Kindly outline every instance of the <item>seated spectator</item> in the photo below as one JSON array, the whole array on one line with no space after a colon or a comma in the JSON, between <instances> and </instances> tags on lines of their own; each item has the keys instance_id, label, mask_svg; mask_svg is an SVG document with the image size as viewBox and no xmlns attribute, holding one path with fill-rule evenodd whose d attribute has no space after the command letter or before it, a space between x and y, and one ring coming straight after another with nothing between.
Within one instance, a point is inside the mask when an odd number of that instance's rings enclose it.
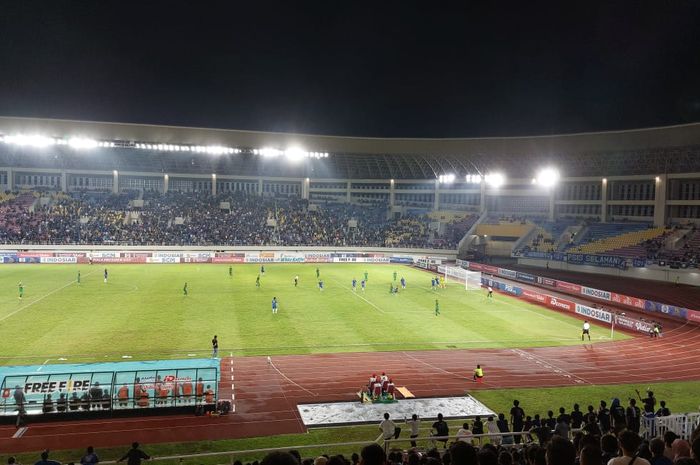
<instances>
[{"instance_id":1,"label":"seated spectator","mask_svg":"<svg viewBox=\"0 0 700 465\"><path fill-rule=\"evenodd\" d=\"M299 465L296 458L292 454L288 452L278 451L273 452L265 456L260 465Z\"/></svg>"},{"instance_id":2,"label":"seated spectator","mask_svg":"<svg viewBox=\"0 0 700 465\"><path fill-rule=\"evenodd\" d=\"M450 460L451 465L477 465L477 451L472 445L462 441L458 441L452 445L449 450Z\"/></svg>"},{"instance_id":3,"label":"seated spectator","mask_svg":"<svg viewBox=\"0 0 700 465\"><path fill-rule=\"evenodd\" d=\"M51 394L47 394L44 399L42 408L42 412L45 413L51 413L55 411L53 402L51 396Z\"/></svg>"},{"instance_id":4,"label":"seated spectator","mask_svg":"<svg viewBox=\"0 0 700 465\"><path fill-rule=\"evenodd\" d=\"M360 454L361 458L360 465L385 465L386 456L382 447L377 444L370 444L362 449Z\"/></svg>"},{"instance_id":5,"label":"seated spectator","mask_svg":"<svg viewBox=\"0 0 700 465\"><path fill-rule=\"evenodd\" d=\"M49 452L48 450L44 450L41 454L41 458L39 461L35 462L35 465L61 465L61 463L57 461L51 460L49 460Z\"/></svg>"},{"instance_id":6,"label":"seated spectator","mask_svg":"<svg viewBox=\"0 0 700 465\"><path fill-rule=\"evenodd\" d=\"M641 438L634 432L627 430L619 434L618 441L622 456L611 459L608 463L608 465L628 465L634 458L634 465L650 465L647 460L638 456L638 450L641 443Z\"/></svg>"},{"instance_id":7,"label":"seated spectator","mask_svg":"<svg viewBox=\"0 0 700 465\"><path fill-rule=\"evenodd\" d=\"M81 456L80 463L82 465L96 465L99 461L99 457L94 453L94 449L92 446L88 446L86 450L86 454L82 457Z\"/></svg>"},{"instance_id":8,"label":"seated spectator","mask_svg":"<svg viewBox=\"0 0 700 465\"><path fill-rule=\"evenodd\" d=\"M601 446L603 463L606 464L611 460L618 456L618 452L619 450L617 438L611 434L606 434L601 437Z\"/></svg>"},{"instance_id":9,"label":"seated spectator","mask_svg":"<svg viewBox=\"0 0 700 465\"><path fill-rule=\"evenodd\" d=\"M546 461L547 465L575 465L576 456L576 452L572 443L566 439L555 435L547 446L546 451ZM617 464L609 464L612 465L619 465Z\"/></svg>"},{"instance_id":10,"label":"seated spectator","mask_svg":"<svg viewBox=\"0 0 700 465\"><path fill-rule=\"evenodd\" d=\"M469 423L465 422L462 426L457 432L457 440L471 444L471 442L473 434L469 427Z\"/></svg>"},{"instance_id":11,"label":"seated spectator","mask_svg":"<svg viewBox=\"0 0 700 465\"><path fill-rule=\"evenodd\" d=\"M590 445L585 447L581 451L579 461L579 465L604 465L602 459L602 453L600 449L595 446Z\"/></svg>"},{"instance_id":12,"label":"seated spectator","mask_svg":"<svg viewBox=\"0 0 700 465\"><path fill-rule=\"evenodd\" d=\"M687 441L679 438L673 441L672 447L672 451L674 456L673 461L675 462L681 458L690 457L691 450L690 445Z\"/></svg>"},{"instance_id":13,"label":"seated spectator","mask_svg":"<svg viewBox=\"0 0 700 465\"><path fill-rule=\"evenodd\" d=\"M664 453L665 445L663 440L659 438L654 438L650 443L650 449L652 454L652 458L650 461L651 465L672 465L673 461L665 456Z\"/></svg>"}]
</instances>

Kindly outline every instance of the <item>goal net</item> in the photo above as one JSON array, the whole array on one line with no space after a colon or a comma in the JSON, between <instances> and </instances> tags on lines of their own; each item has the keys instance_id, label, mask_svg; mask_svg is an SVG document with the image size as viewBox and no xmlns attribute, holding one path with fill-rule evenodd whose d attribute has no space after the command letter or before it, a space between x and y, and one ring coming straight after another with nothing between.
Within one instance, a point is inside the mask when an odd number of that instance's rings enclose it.
<instances>
[{"instance_id":1,"label":"goal net","mask_svg":"<svg viewBox=\"0 0 700 465\"><path fill-rule=\"evenodd\" d=\"M447 281L459 282L464 284L466 290L479 290L481 287L481 272L467 270L459 267L445 266L439 266L438 270L441 274L444 273L445 279Z\"/></svg>"}]
</instances>

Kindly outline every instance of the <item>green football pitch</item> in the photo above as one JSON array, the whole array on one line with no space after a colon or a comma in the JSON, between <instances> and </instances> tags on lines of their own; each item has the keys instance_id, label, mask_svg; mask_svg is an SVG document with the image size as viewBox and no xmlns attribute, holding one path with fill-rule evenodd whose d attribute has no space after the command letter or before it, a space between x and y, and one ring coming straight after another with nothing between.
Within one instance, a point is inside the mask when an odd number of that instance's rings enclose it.
<instances>
[{"instance_id":1,"label":"green football pitch","mask_svg":"<svg viewBox=\"0 0 700 465\"><path fill-rule=\"evenodd\" d=\"M573 345L580 343L581 321L501 294L489 300L483 291L467 291L461 283L449 282L446 289L431 289L429 273L402 265L331 264L266 264L259 289L254 285L261 265L233 265L233 276L229 276L229 265L201 264L172 265L108 265L109 281L103 283L103 265L7 265L0 268L0 364L41 363L63 359L74 362L132 359L176 358L209 354L212 335L218 334L221 354L254 355L462 348L489 348ZM394 272L408 284L394 296L389 291ZM599 327L593 329L594 340L609 341L609 328ZM324 283L324 291L319 290L316 277L317 266ZM278 314L272 314L271 301L274 296L279 302ZM362 293L359 282L368 273L367 289ZM19 282L24 284L24 298L18 299ZM358 279L357 292L351 290L352 278ZM439 299L440 315L435 315L435 299ZM297 274L300 284L295 288L292 281ZM80 269L82 283L75 282ZM182 292L186 281L189 295ZM627 338L616 334L615 339Z\"/></svg>"}]
</instances>

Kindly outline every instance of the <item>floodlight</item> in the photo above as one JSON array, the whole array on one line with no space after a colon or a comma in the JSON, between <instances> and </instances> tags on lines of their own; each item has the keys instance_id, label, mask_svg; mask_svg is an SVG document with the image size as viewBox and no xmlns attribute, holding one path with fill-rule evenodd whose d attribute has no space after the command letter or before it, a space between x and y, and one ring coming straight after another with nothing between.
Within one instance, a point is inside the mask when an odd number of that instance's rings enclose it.
<instances>
[{"instance_id":1,"label":"floodlight","mask_svg":"<svg viewBox=\"0 0 700 465\"><path fill-rule=\"evenodd\" d=\"M93 148L98 146L98 142L96 140L85 138L74 137L68 140L68 145L75 149L84 149Z\"/></svg>"},{"instance_id":2,"label":"floodlight","mask_svg":"<svg viewBox=\"0 0 700 465\"><path fill-rule=\"evenodd\" d=\"M309 155L306 151L298 147L293 147L285 150L284 153L287 159L292 162L298 162L302 160Z\"/></svg>"},{"instance_id":3,"label":"floodlight","mask_svg":"<svg viewBox=\"0 0 700 465\"><path fill-rule=\"evenodd\" d=\"M484 178L485 182L488 184L492 187L497 188L501 186L505 183L505 178L503 174L499 173L490 173L492 174L487 174Z\"/></svg>"},{"instance_id":4,"label":"floodlight","mask_svg":"<svg viewBox=\"0 0 700 465\"><path fill-rule=\"evenodd\" d=\"M539 185L546 187L552 187L558 183L560 176L559 172L553 168L543 168L537 175L536 180Z\"/></svg>"},{"instance_id":5,"label":"floodlight","mask_svg":"<svg viewBox=\"0 0 700 465\"><path fill-rule=\"evenodd\" d=\"M5 142L7 143L24 146L45 147L56 143L53 138L36 135L15 135L13 136L5 136Z\"/></svg>"},{"instance_id":6,"label":"floodlight","mask_svg":"<svg viewBox=\"0 0 700 465\"><path fill-rule=\"evenodd\" d=\"M482 178L480 175L476 174L467 174L465 177L465 181L468 183L479 184L482 182Z\"/></svg>"},{"instance_id":7,"label":"floodlight","mask_svg":"<svg viewBox=\"0 0 700 465\"><path fill-rule=\"evenodd\" d=\"M280 156L283 152L279 150L274 148L261 148L259 152L261 156L268 158L272 158Z\"/></svg>"},{"instance_id":8,"label":"floodlight","mask_svg":"<svg viewBox=\"0 0 700 465\"><path fill-rule=\"evenodd\" d=\"M442 183L453 183L455 179L455 175L451 173L452 174L440 175L439 178L439 182Z\"/></svg>"}]
</instances>

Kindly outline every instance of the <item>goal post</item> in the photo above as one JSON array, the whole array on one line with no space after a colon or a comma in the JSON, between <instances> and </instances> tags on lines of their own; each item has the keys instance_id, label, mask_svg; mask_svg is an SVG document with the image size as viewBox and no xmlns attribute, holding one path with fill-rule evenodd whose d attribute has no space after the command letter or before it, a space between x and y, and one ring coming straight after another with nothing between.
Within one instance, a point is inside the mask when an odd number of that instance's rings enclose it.
<instances>
[{"instance_id":1,"label":"goal post","mask_svg":"<svg viewBox=\"0 0 700 465\"><path fill-rule=\"evenodd\" d=\"M446 266L439 266L437 270L441 273L444 273L445 281L456 281L462 283L465 287L466 290L477 290L481 289L481 272L467 270L460 267Z\"/></svg>"}]
</instances>

